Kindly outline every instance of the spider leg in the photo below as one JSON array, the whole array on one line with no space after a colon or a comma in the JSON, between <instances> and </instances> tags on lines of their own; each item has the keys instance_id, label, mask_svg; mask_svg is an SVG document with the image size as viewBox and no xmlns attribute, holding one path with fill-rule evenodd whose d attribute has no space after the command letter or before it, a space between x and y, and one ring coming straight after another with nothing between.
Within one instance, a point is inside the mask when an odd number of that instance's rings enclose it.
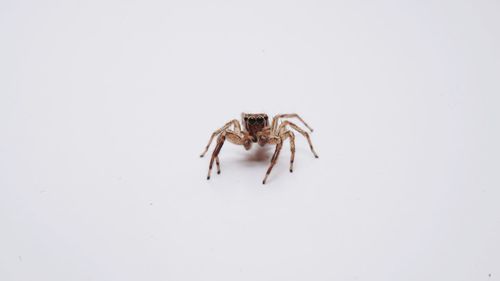
<instances>
[{"instance_id":1,"label":"spider leg","mask_svg":"<svg viewBox=\"0 0 500 281\"><path fill-rule=\"evenodd\" d=\"M225 139L226 138L224 133L220 135L217 141L216 147L215 148L212 154L211 160L210 161L208 173L207 178L208 181L210 178L211 172L213 165L214 160L219 157L218 156L218 155L224 143Z\"/></svg>"},{"instance_id":2,"label":"spider leg","mask_svg":"<svg viewBox=\"0 0 500 281\"><path fill-rule=\"evenodd\" d=\"M226 140L234 144L241 145L243 145L245 141L245 137L240 134L228 129L225 130L227 131L222 132L219 136L217 140L217 143L212 155L210 162L209 167L207 178L207 180L210 179L212 169L214 161L215 161L217 168L217 174L220 174L220 165L219 158L218 156L223 145Z\"/></svg>"},{"instance_id":3,"label":"spider leg","mask_svg":"<svg viewBox=\"0 0 500 281\"><path fill-rule=\"evenodd\" d=\"M280 138L280 141L276 144L276 148L274 153L271 159L271 162L269 167L264 178L262 183L265 184L268 177L270 173L276 162L281 150L282 146L282 141Z\"/></svg>"},{"instance_id":4,"label":"spider leg","mask_svg":"<svg viewBox=\"0 0 500 281\"><path fill-rule=\"evenodd\" d=\"M300 120L310 131L311 132L313 132L313 130L298 114L294 113L289 113L291 114L279 114L273 117L273 119L271 127L273 131L277 131L276 130L278 127L278 120L281 118L296 118Z\"/></svg>"},{"instance_id":5,"label":"spider leg","mask_svg":"<svg viewBox=\"0 0 500 281\"><path fill-rule=\"evenodd\" d=\"M304 136L307 140L309 144L311 150L313 154L316 158L320 158L319 157L316 153L313 147L309 134L305 131L295 124L289 121L285 121L281 123L278 129L278 132L280 132L288 125L295 130Z\"/></svg>"},{"instance_id":6,"label":"spider leg","mask_svg":"<svg viewBox=\"0 0 500 281\"><path fill-rule=\"evenodd\" d=\"M291 154L290 159L290 172L293 172L293 166L295 154L295 135L290 131L285 131L283 135L283 140L285 140L288 138L289 138L290 146L290 150Z\"/></svg>"},{"instance_id":7,"label":"spider leg","mask_svg":"<svg viewBox=\"0 0 500 281\"><path fill-rule=\"evenodd\" d=\"M204 150L200 155L200 157L204 157L204 156L208 150L213 140L216 136L220 134L224 131L228 129L232 125L235 132L239 134L241 131L241 127L239 121L235 119L233 119L224 125L224 126L213 132L211 136L207 145Z\"/></svg>"},{"instance_id":8,"label":"spider leg","mask_svg":"<svg viewBox=\"0 0 500 281\"><path fill-rule=\"evenodd\" d=\"M215 157L215 158L217 170L217 174L220 174L221 170L220 172L220 164L218 156Z\"/></svg>"}]
</instances>

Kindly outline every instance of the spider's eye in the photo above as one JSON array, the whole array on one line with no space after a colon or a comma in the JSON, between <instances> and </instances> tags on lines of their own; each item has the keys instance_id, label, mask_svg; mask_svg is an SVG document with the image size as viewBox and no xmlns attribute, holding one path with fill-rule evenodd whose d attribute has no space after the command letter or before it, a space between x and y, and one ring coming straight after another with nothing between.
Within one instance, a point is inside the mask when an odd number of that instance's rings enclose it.
<instances>
[{"instance_id":1,"label":"spider's eye","mask_svg":"<svg viewBox=\"0 0 500 281\"><path fill-rule=\"evenodd\" d=\"M257 124L261 124L260 125L264 123L264 119L262 117L258 117L257 120Z\"/></svg>"},{"instance_id":2,"label":"spider's eye","mask_svg":"<svg viewBox=\"0 0 500 281\"><path fill-rule=\"evenodd\" d=\"M251 125L255 124L256 121L255 118L248 118L248 123Z\"/></svg>"}]
</instances>

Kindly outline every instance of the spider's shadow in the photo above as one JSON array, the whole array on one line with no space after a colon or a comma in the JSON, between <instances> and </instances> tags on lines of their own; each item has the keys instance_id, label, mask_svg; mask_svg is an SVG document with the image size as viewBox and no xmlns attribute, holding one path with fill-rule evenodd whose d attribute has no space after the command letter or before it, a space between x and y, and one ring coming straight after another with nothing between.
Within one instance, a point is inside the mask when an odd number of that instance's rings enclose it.
<instances>
[{"instance_id":1,"label":"spider's shadow","mask_svg":"<svg viewBox=\"0 0 500 281\"><path fill-rule=\"evenodd\" d=\"M245 157L241 160L239 160L239 164L245 167L250 167L254 168L259 169L259 173L261 173L260 169L267 169L269 166L271 158L275 150L275 145L267 145L263 147L258 146L254 148L249 151L247 151ZM283 172L282 169L273 169L272 177L277 176Z\"/></svg>"},{"instance_id":2,"label":"spider's shadow","mask_svg":"<svg viewBox=\"0 0 500 281\"><path fill-rule=\"evenodd\" d=\"M272 155L273 150L273 146L267 146L261 147L259 146L246 153L245 159L244 157L245 162L265 162L269 161Z\"/></svg>"}]
</instances>

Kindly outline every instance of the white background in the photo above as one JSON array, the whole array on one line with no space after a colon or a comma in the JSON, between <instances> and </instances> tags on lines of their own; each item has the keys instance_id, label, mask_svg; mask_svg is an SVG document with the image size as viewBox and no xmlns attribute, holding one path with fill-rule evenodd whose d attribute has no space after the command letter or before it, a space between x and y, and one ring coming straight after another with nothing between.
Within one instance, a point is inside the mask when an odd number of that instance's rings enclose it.
<instances>
[{"instance_id":1,"label":"white background","mask_svg":"<svg viewBox=\"0 0 500 281\"><path fill-rule=\"evenodd\" d=\"M300 1L4 1L0 5L0 280L382 280L500 280L500 112L500 2L494 1ZM198 158L211 132L232 118L239 118L241 111L275 113L298 112L315 130L311 137L321 158L314 159L304 139L298 136L295 173L288 173L288 143L266 186L261 185L272 149L249 152L227 143L221 153L222 173L206 180L208 158Z\"/></svg>"}]
</instances>

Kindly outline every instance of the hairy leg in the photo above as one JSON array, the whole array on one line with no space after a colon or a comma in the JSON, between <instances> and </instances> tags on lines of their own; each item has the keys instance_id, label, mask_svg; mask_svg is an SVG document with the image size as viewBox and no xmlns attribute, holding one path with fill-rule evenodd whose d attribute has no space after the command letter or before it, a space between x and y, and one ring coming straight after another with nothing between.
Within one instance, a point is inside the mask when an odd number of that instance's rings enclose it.
<instances>
[{"instance_id":1,"label":"hairy leg","mask_svg":"<svg viewBox=\"0 0 500 281\"><path fill-rule=\"evenodd\" d=\"M240 145L244 145L245 141L245 139L242 135L228 129L229 130L222 132L217 140L217 144L213 152L211 160L209 165L209 169L207 177L207 179L210 179L211 172L214 160L216 164L217 168L217 174L220 174L220 165L219 158L218 156L222 147L222 146L226 140L234 144Z\"/></svg>"},{"instance_id":2,"label":"hairy leg","mask_svg":"<svg viewBox=\"0 0 500 281\"><path fill-rule=\"evenodd\" d=\"M295 154L295 135L290 131L285 131L282 135L282 137L283 141L289 138L290 146L291 157L290 158L290 172L293 172L293 166Z\"/></svg>"},{"instance_id":3,"label":"hairy leg","mask_svg":"<svg viewBox=\"0 0 500 281\"><path fill-rule=\"evenodd\" d=\"M217 168L217 174L220 174L221 170L220 172L220 164L218 156L217 155L215 159Z\"/></svg>"},{"instance_id":4,"label":"hairy leg","mask_svg":"<svg viewBox=\"0 0 500 281\"><path fill-rule=\"evenodd\" d=\"M316 158L320 158L319 157L316 153L313 147L309 134L305 131L295 124L289 121L283 121L285 122L281 123L278 129L278 132L281 132L286 129L284 128L288 125L295 130L304 136L307 140L309 144L311 150L313 154Z\"/></svg>"},{"instance_id":5,"label":"hairy leg","mask_svg":"<svg viewBox=\"0 0 500 281\"><path fill-rule=\"evenodd\" d=\"M211 136L207 145L204 150L200 155L200 157L203 157L205 155L209 148L213 140L216 136L220 134L224 131L230 128L231 125L233 125L234 132L238 134L241 132L241 127L239 121L235 119L233 119L224 125L224 126L213 132Z\"/></svg>"},{"instance_id":6,"label":"hairy leg","mask_svg":"<svg viewBox=\"0 0 500 281\"><path fill-rule=\"evenodd\" d=\"M208 181L210 178L211 172L214 160L219 157L218 156L218 155L224 143L225 139L225 133L221 134L217 140L217 143L212 155L210 162L209 167L207 178Z\"/></svg>"},{"instance_id":7,"label":"hairy leg","mask_svg":"<svg viewBox=\"0 0 500 281\"><path fill-rule=\"evenodd\" d=\"M282 118L296 118L300 120L310 131L311 132L313 132L313 130L298 114L294 113L289 113L291 114L279 114L273 117L273 119L271 127L273 131L277 133L278 124L278 120Z\"/></svg>"},{"instance_id":8,"label":"hairy leg","mask_svg":"<svg viewBox=\"0 0 500 281\"><path fill-rule=\"evenodd\" d=\"M276 148L272 158L271 161L270 165L267 171L262 183L265 184L268 177L270 173L276 162L281 150L282 146L282 141L281 141L276 144Z\"/></svg>"}]
</instances>

